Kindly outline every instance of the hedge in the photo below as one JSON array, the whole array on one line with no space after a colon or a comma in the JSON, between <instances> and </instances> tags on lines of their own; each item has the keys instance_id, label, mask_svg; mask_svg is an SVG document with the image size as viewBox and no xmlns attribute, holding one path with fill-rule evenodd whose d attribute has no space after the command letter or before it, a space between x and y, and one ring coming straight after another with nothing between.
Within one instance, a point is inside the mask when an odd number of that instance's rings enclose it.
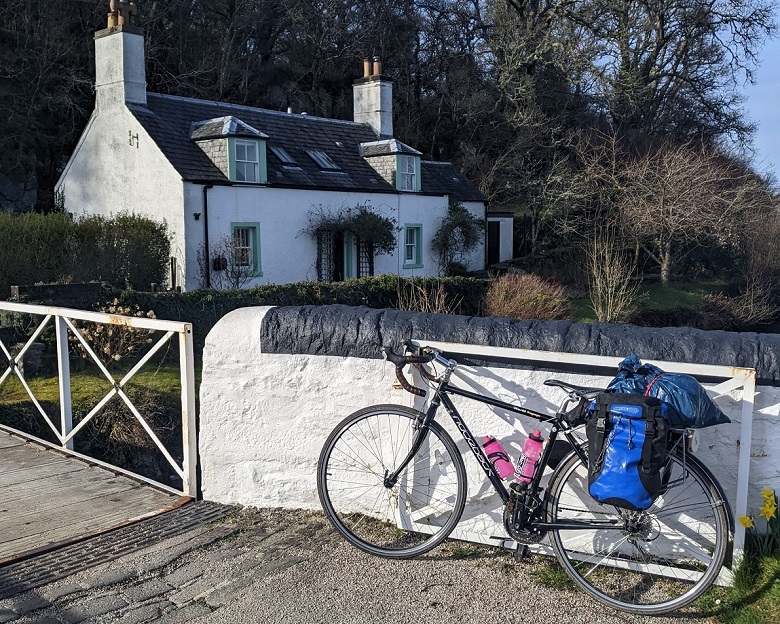
<instances>
[{"instance_id":1,"label":"hedge","mask_svg":"<svg viewBox=\"0 0 780 624\"><path fill-rule=\"evenodd\" d=\"M103 281L118 287L149 288L151 283L165 283L170 253L170 242L166 225L137 215L122 213L112 217L90 216L74 219L64 213L47 214L28 213L22 214L0 213L0 298L8 298L11 285Z\"/></svg>"},{"instance_id":2,"label":"hedge","mask_svg":"<svg viewBox=\"0 0 780 624\"><path fill-rule=\"evenodd\" d=\"M200 351L209 331L222 316L235 309L253 306L287 306L341 304L384 309L398 307L398 291L405 286L414 285L432 293L441 287L450 303L458 303L453 312L476 317L481 314L481 303L487 288L487 281L461 277L403 279L393 274L334 283L308 282L280 285L264 285L248 289L218 291L201 289L182 293L169 291L155 293L104 287L100 289L37 288L19 299L29 303L96 310L116 300L120 306L154 311L156 318L193 323L196 351ZM86 295L80 301L70 293L75 292Z\"/></svg>"}]
</instances>

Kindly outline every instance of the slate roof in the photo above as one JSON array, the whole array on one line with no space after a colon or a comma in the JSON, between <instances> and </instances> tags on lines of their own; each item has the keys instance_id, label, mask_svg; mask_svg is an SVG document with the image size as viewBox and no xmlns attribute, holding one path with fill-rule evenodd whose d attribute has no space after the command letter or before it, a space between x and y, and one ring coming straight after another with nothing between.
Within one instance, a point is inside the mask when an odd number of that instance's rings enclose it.
<instances>
[{"instance_id":1,"label":"slate roof","mask_svg":"<svg viewBox=\"0 0 780 624\"><path fill-rule=\"evenodd\" d=\"M192 129L191 134L191 139L196 140L202 140L232 136L258 138L267 139L268 136L238 119L232 116L227 116L191 124Z\"/></svg>"},{"instance_id":2,"label":"slate roof","mask_svg":"<svg viewBox=\"0 0 780 624\"><path fill-rule=\"evenodd\" d=\"M450 194L456 199L462 201L486 201L485 197L474 184L470 182L462 172L449 162L427 161L422 160L421 165L421 177L426 191L439 194Z\"/></svg>"},{"instance_id":3,"label":"slate roof","mask_svg":"<svg viewBox=\"0 0 780 624\"><path fill-rule=\"evenodd\" d=\"M361 155L366 157L392 155L393 154L404 154L421 155L421 152L416 150L396 139L387 139L366 143L362 143L359 147Z\"/></svg>"},{"instance_id":4,"label":"slate roof","mask_svg":"<svg viewBox=\"0 0 780 624\"><path fill-rule=\"evenodd\" d=\"M377 136L367 124L262 109L225 103L148 93L146 105L128 104L129 109L185 181L201 183L228 183L227 179L190 137L198 122L211 122L210 130L217 130L218 119L231 117L267 136L267 147L282 147L298 165L284 164L270 148L267 152L268 182L269 186L396 193L395 188L384 180L360 154L360 144L377 143ZM452 164L423 161L421 175L423 194L451 194L463 201L484 201L484 197ZM338 170L323 170L307 151L322 150L339 166Z\"/></svg>"}]
</instances>

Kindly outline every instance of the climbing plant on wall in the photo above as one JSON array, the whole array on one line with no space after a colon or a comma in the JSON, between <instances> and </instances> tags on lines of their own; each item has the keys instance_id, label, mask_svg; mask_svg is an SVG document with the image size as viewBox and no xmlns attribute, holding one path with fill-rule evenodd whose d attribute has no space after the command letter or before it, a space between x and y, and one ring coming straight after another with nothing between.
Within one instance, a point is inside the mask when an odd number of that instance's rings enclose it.
<instances>
[{"instance_id":1,"label":"climbing plant on wall","mask_svg":"<svg viewBox=\"0 0 780 624\"><path fill-rule=\"evenodd\" d=\"M448 213L432 241L432 248L439 258L440 273L446 275L454 275L467 270L463 261L466 254L474 250L483 239L484 224L482 220L468 211L462 203L451 198L448 207Z\"/></svg>"},{"instance_id":2,"label":"climbing plant on wall","mask_svg":"<svg viewBox=\"0 0 780 624\"><path fill-rule=\"evenodd\" d=\"M371 245L375 253L391 254L396 249L396 221L382 214L367 202L344 208L337 212L331 212L321 205L313 208L309 213L308 217L309 225L303 232L316 239L319 233L326 231L334 233L340 232L353 234L362 241Z\"/></svg>"}]
</instances>

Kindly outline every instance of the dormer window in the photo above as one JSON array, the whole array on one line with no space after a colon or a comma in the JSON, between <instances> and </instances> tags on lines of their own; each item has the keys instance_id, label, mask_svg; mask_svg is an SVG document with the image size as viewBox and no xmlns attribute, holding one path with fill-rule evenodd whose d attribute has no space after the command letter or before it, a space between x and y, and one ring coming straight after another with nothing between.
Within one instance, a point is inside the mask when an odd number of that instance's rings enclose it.
<instances>
[{"instance_id":1,"label":"dormer window","mask_svg":"<svg viewBox=\"0 0 780 624\"><path fill-rule=\"evenodd\" d=\"M203 121L191 124L190 137L229 180L235 182L255 184L267 184L266 151L266 142L268 136L232 115Z\"/></svg>"},{"instance_id":2,"label":"dormer window","mask_svg":"<svg viewBox=\"0 0 780 624\"><path fill-rule=\"evenodd\" d=\"M306 152L322 170L340 171L340 168L324 151L311 149L312 150L306 150Z\"/></svg>"},{"instance_id":3,"label":"dormer window","mask_svg":"<svg viewBox=\"0 0 780 624\"><path fill-rule=\"evenodd\" d=\"M404 191L419 191L418 183L417 164L418 159L414 156L400 155L397 158L397 189Z\"/></svg>"},{"instance_id":4,"label":"dormer window","mask_svg":"<svg viewBox=\"0 0 780 624\"><path fill-rule=\"evenodd\" d=\"M238 139L234 139L235 159L235 181L242 182L256 183L259 182L259 158L258 141Z\"/></svg>"}]
</instances>

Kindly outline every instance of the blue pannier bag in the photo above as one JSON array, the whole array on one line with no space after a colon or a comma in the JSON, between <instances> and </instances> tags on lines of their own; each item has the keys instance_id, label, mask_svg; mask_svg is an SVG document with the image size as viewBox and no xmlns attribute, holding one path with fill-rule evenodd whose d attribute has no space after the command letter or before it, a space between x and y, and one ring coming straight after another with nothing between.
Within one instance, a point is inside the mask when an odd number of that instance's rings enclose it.
<instances>
[{"instance_id":1,"label":"blue pannier bag","mask_svg":"<svg viewBox=\"0 0 780 624\"><path fill-rule=\"evenodd\" d=\"M664 484L662 473L667 464L670 427L667 415L668 407L657 398L634 394L613 393L603 392L596 397L586 427L588 442L588 483L590 495L599 502L635 511L647 510L662 492Z\"/></svg>"},{"instance_id":2,"label":"blue pannier bag","mask_svg":"<svg viewBox=\"0 0 780 624\"><path fill-rule=\"evenodd\" d=\"M619 372L606 388L613 392L639 394L656 397L673 408L668 415L671 426L678 428L701 428L731 422L729 418L721 411L694 377L685 374L667 373L652 364L644 363L635 355L629 355L618 365Z\"/></svg>"}]
</instances>

